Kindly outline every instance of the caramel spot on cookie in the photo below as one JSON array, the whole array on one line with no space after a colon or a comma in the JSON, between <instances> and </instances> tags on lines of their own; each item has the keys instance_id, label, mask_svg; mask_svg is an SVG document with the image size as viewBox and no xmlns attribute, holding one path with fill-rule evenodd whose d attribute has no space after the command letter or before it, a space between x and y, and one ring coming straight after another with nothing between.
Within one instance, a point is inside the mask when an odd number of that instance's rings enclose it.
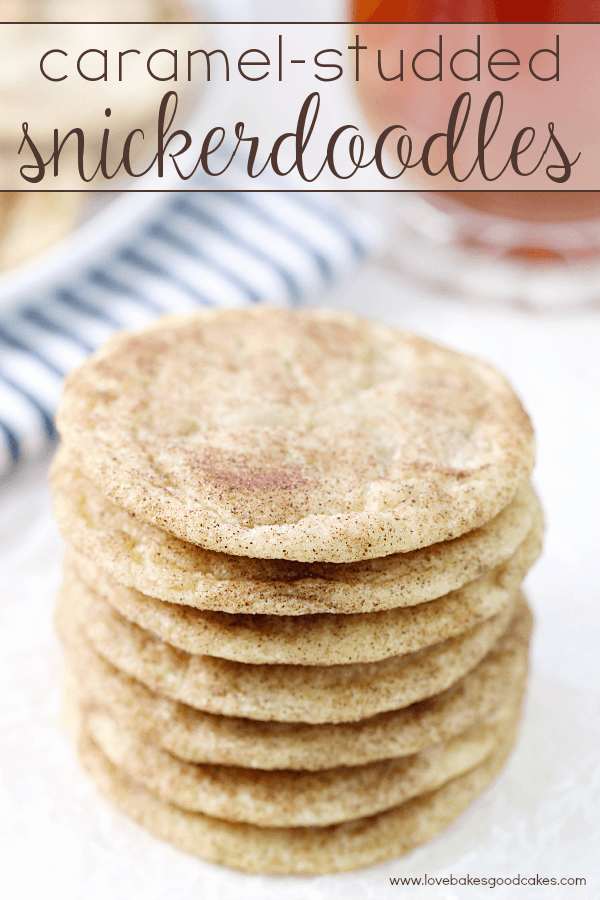
<instances>
[{"instance_id":1,"label":"caramel spot on cookie","mask_svg":"<svg viewBox=\"0 0 600 900\"><path fill-rule=\"evenodd\" d=\"M292 464L273 466L263 466L252 463L243 458L226 457L216 452L208 452L204 457L199 466L205 476L214 486L230 492L265 492L270 494L276 492L292 492L308 487L310 482L301 466Z\"/></svg>"}]
</instances>

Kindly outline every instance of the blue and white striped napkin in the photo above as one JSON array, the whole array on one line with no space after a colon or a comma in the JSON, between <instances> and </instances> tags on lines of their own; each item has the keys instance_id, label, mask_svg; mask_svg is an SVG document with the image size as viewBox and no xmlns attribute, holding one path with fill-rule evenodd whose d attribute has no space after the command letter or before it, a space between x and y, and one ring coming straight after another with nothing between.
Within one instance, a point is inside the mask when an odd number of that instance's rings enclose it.
<instances>
[{"instance_id":1,"label":"blue and white striped napkin","mask_svg":"<svg viewBox=\"0 0 600 900\"><path fill-rule=\"evenodd\" d=\"M106 251L97 253L46 289L0 315L0 478L6 479L19 466L48 452L57 438L53 418L65 375L119 328L137 327L161 313L189 311L201 307L222 307L267 302L277 305L295 305L314 297L358 265L371 251L377 235L372 223L360 215L343 214L328 196L302 193L165 193L148 218Z\"/></svg>"}]
</instances>

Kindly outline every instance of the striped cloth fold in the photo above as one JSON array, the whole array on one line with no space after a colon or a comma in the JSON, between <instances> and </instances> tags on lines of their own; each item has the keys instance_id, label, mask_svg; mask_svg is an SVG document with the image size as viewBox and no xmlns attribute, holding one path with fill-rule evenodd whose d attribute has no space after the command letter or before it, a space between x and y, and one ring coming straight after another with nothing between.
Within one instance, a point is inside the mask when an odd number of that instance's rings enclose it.
<instances>
[{"instance_id":1,"label":"striped cloth fold","mask_svg":"<svg viewBox=\"0 0 600 900\"><path fill-rule=\"evenodd\" d=\"M0 478L5 481L19 466L50 451L56 439L54 416L64 376L119 328L138 327L160 313L181 313L204 307L225 307L267 302L276 305L296 305L314 297L346 275L369 254L377 240L374 224L358 213L348 217L325 195L298 193L193 192L165 194L150 216L124 237L21 305L0 314Z\"/></svg>"}]
</instances>

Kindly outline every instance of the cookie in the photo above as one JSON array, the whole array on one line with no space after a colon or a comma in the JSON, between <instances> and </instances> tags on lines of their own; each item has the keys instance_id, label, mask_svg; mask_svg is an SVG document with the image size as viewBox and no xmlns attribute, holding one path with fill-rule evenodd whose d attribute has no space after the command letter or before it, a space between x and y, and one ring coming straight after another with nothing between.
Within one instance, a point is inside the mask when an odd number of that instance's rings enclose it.
<instances>
[{"instance_id":1,"label":"cookie","mask_svg":"<svg viewBox=\"0 0 600 900\"><path fill-rule=\"evenodd\" d=\"M0 192L0 273L21 264L34 255L44 251L57 241L63 238L73 230L81 217L86 200L86 195L77 191L63 192Z\"/></svg>"},{"instance_id":2,"label":"cookie","mask_svg":"<svg viewBox=\"0 0 600 900\"><path fill-rule=\"evenodd\" d=\"M330 666L250 665L208 656L192 655L171 646L129 622L108 605L75 582L66 581L60 600L58 622L73 618L98 652L117 667L157 692L202 710L225 715L277 721L314 723L354 721L388 710L401 708L444 690L477 665L505 631L515 611L514 604L510 604L500 613L458 636L415 653L392 657L378 662Z\"/></svg>"},{"instance_id":3,"label":"cookie","mask_svg":"<svg viewBox=\"0 0 600 900\"><path fill-rule=\"evenodd\" d=\"M327 725L293 724L259 721L208 714L157 694L113 666L94 651L70 618L62 623L68 662L83 704L90 709L105 710L122 725L135 731L140 740L153 744L182 759L198 763L213 763L248 768L317 770L341 765L352 766L411 754L451 738L494 713L506 698L521 690L527 674L527 652L531 627L531 613L524 605L519 610L506 631L485 658L470 672L444 692L400 710L379 714L355 723Z\"/></svg>"},{"instance_id":4,"label":"cookie","mask_svg":"<svg viewBox=\"0 0 600 900\"><path fill-rule=\"evenodd\" d=\"M110 500L144 520L202 547L241 556L335 562L348 562L409 551L460 536L487 523L512 501L520 485L528 479L534 463L534 440L529 420L508 382L489 365L441 347L419 337L345 313L321 310L289 311L260 308L206 311L183 317L164 317L142 331L118 334L67 378L56 422L66 443L80 451L82 471Z\"/></svg>"},{"instance_id":5,"label":"cookie","mask_svg":"<svg viewBox=\"0 0 600 900\"><path fill-rule=\"evenodd\" d=\"M203 654L246 663L263 664L331 665L374 661L419 650L460 634L499 612L511 602L517 589L541 550L542 521L538 520L534 529L511 559L490 573L439 599L415 606L365 614L290 616L237 615L226 613L206 612L154 599L121 586L84 558L73 553L68 555L65 568L69 578L83 583L80 588L98 596L117 610L124 618L159 637L170 645L194 655Z\"/></svg>"},{"instance_id":6,"label":"cookie","mask_svg":"<svg viewBox=\"0 0 600 900\"><path fill-rule=\"evenodd\" d=\"M535 517L540 515L539 503L529 483L521 486L512 502L487 524L460 537L416 551L351 563L307 563L239 557L200 548L141 520L107 500L81 472L78 454L63 444L56 455L51 468L51 483L55 516L65 539L82 555L112 575L120 583L166 601L204 609L236 613L302 615L317 613L361 613L417 604L442 596L487 573L510 558L532 528Z\"/></svg>"},{"instance_id":7,"label":"cookie","mask_svg":"<svg viewBox=\"0 0 600 900\"><path fill-rule=\"evenodd\" d=\"M184 811L159 799L112 764L83 730L79 742L79 759L102 793L144 827L183 850L210 861L248 872L292 875L313 875L351 870L375 864L402 855L438 835L461 815L477 796L483 793L502 769L516 737L514 728L483 763L435 790L376 815L325 827L268 828L244 823L232 823L198 813Z\"/></svg>"},{"instance_id":8,"label":"cookie","mask_svg":"<svg viewBox=\"0 0 600 900\"><path fill-rule=\"evenodd\" d=\"M484 761L505 736L519 717L521 695L506 697L493 722L479 723L448 741L406 757L373 763L362 766L329 768L318 772L264 771L236 767L198 765L180 760L168 753L140 740L135 733L120 725L105 712L77 704L86 729L94 741L111 762L158 797L180 808L231 821L241 821L269 827L327 825L375 814L438 787Z\"/></svg>"}]
</instances>

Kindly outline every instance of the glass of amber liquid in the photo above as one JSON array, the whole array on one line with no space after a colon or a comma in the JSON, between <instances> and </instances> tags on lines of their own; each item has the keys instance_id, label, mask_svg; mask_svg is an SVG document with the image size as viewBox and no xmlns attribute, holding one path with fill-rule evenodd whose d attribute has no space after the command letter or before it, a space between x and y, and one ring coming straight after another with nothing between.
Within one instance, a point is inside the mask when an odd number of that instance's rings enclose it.
<instances>
[{"instance_id":1,"label":"glass of amber liquid","mask_svg":"<svg viewBox=\"0 0 600 900\"><path fill-rule=\"evenodd\" d=\"M550 191L468 191L456 190L430 191L418 191L419 184L416 180L409 191L399 191L386 199L393 208L394 237L391 254L403 273L432 286L467 297L506 300L533 306L600 305L600 192ZM505 41L515 40L515 23L539 23L540 45L556 32L556 23L600 22L600 1L564 0L364 0L350 0L353 23L373 23L361 33L371 50L386 52L403 42L402 23L420 23L419 38L423 46L434 46L441 29L433 23L510 23L511 33L505 25ZM377 134L396 121L426 129L434 105L417 96L383 91L374 80L367 77L356 83L357 96L364 115ZM597 58L596 29L581 27L577 56L583 62ZM581 115L579 97L562 96L562 107L568 131L570 114Z\"/></svg>"}]
</instances>

